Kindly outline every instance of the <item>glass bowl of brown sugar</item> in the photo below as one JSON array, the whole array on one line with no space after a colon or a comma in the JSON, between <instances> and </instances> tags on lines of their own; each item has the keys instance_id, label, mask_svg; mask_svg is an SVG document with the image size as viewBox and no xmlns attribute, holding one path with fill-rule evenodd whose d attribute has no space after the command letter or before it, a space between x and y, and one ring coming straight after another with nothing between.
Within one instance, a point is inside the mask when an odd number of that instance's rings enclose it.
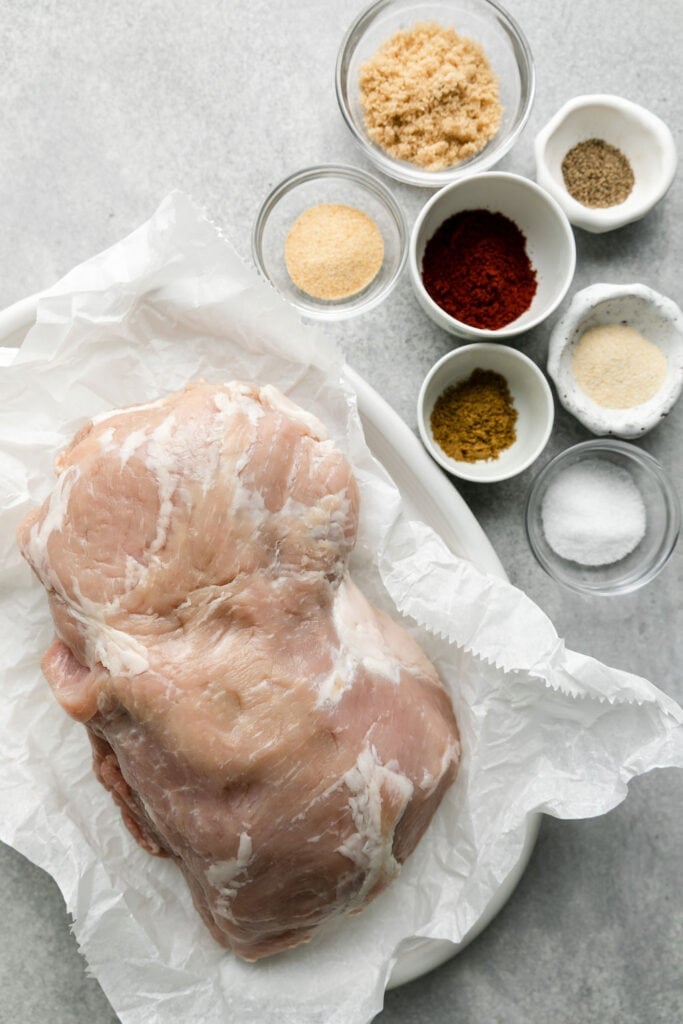
<instances>
[{"instance_id":1,"label":"glass bowl of brown sugar","mask_svg":"<svg viewBox=\"0 0 683 1024\"><path fill-rule=\"evenodd\" d=\"M304 168L285 178L265 198L257 215L252 234L252 255L258 270L302 315L315 320L341 320L367 311L383 301L396 284L406 259L408 234L403 213L388 188L373 176L358 168L330 164Z\"/></svg>"},{"instance_id":2,"label":"glass bowl of brown sugar","mask_svg":"<svg viewBox=\"0 0 683 1024\"><path fill-rule=\"evenodd\" d=\"M419 187L436 188L465 175L494 166L511 148L528 120L535 92L534 65L530 47L520 27L497 0L377 0L359 14L341 42L336 68L336 94L342 117L366 157L386 175Z\"/></svg>"},{"instance_id":3,"label":"glass bowl of brown sugar","mask_svg":"<svg viewBox=\"0 0 683 1024\"><path fill-rule=\"evenodd\" d=\"M575 240L569 221L556 201L533 181L519 175L494 171L473 175L444 187L426 203L413 226L408 255L408 268L413 289L423 310L436 324L451 333L471 340L503 340L536 327L556 309L570 287L576 264Z\"/></svg>"},{"instance_id":4,"label":"glass bowl of brown sugar","mask_svg":"<svg viewBox=\"0 0 683 1024\"><path fill-rule=\"evenodd\" d=\"M530 466L545 448L550 436L554 420L554 405L550 387L542 371L528 356L509 346L495 343L479 342L454 349L439 360L425 377L418 396L417 409L418 430L425 447L439 465L456 477L478 483L498 482L517 475Z\"/></svg>"}]
</instances>

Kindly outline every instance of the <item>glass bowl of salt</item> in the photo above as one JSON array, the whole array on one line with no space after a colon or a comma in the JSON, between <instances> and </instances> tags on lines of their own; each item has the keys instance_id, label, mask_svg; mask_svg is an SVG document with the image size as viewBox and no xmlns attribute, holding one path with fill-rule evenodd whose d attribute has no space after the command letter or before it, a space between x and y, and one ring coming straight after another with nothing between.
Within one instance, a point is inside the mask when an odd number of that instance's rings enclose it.
<instances>
[{"instance_id":1,"label":"glass bowl of salt","mask_svg":"<svg viewBox=\"0 0 683 1024\"><path fill-rule=\"evenodd\" d=\"M662 467L652 456L630 443L610 439L581 442L554 457L537 475L529 491L526 510L526 531L531 549L541 567L554 579L578 593L606 596L629 593L650 582L666 564L676 544L680 528L680 507L676 491Z\"/></svg>"}]
</instances>

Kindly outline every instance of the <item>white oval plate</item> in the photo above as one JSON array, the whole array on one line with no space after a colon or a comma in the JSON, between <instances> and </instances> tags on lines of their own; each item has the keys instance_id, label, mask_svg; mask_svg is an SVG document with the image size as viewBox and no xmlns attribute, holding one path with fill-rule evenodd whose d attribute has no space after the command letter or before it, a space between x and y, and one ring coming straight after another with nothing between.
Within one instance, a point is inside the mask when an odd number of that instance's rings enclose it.
<instances>
[{"instance_id":1,"label":"white oval plate","mask_svg":"<svg viewBox=\"0 0 683 1024\"><path fill-rule=\"evenodd\" d=\"M424 522L438 533L454 554L468 559L479 569L506 578L504 569L484 532L457 491L428 455L415 435L385 400L350 367L346 367L347 378L357 394L359 411L367 443L371 451L391 476L399 490L409 515ZM540 814L527 820L527 831L521 855L514 869L497 891L480 917L460 943L456 944L443 940L417 938L402 946L387 987L393 988L413 980L442 964L462 949L478 935L503 907L523 873L534 845L540 822ZM14 357L7 349L18 348L35 320L39 295L32 295L0 312L0 365L7 365Z\"/></svg>"}]
</instances>

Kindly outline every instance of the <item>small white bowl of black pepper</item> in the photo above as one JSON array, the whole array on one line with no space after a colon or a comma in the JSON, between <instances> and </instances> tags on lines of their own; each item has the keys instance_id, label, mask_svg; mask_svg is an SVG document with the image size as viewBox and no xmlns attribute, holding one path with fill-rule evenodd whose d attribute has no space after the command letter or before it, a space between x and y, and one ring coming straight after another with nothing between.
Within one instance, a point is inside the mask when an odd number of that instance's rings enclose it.
<instances>
[{"instance_id":1,"label":"small white bowl of black pepper","mask_svg":"<svg viewBox=\"0 0 683 1024\"><path fill-rule=\"evenodd\" d=\"M604 94L577 96L567 102L537 134L534 144L537 181L557 200L574 226L592 233L603 233L641 219L664 197L674 179L678 158L673 135L663 120L646 108L619 96Z\"/></svg>"}]
</instances>

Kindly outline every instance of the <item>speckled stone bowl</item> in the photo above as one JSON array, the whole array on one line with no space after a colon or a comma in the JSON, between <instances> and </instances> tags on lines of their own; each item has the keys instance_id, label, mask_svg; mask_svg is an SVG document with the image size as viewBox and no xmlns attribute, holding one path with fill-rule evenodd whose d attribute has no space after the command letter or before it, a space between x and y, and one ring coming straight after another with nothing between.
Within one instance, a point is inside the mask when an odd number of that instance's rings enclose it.
<instances>
[{"instance_id":1,"label":"speckled stone bowl","mask_svg":"<svg viewBox=\"0 0 683 1024\"><path fill-rule=\"evenodd\" d=\"M623 438L637 438L655 427L674 405L683 387L683 313L674 302L642 284L617 285L601 283L585 288L575 294L566 313L557 323L550 337L547 370L555 385L560 403L593 433L599 436L611 435ZM661 349L667 360L666 376L658 392L648 401L627 409L609 409L595 402L577 385L572 369L573 350L584 332L590 328L609 323L622 323L632 327Z\"/></svg>"}]
</instances>

